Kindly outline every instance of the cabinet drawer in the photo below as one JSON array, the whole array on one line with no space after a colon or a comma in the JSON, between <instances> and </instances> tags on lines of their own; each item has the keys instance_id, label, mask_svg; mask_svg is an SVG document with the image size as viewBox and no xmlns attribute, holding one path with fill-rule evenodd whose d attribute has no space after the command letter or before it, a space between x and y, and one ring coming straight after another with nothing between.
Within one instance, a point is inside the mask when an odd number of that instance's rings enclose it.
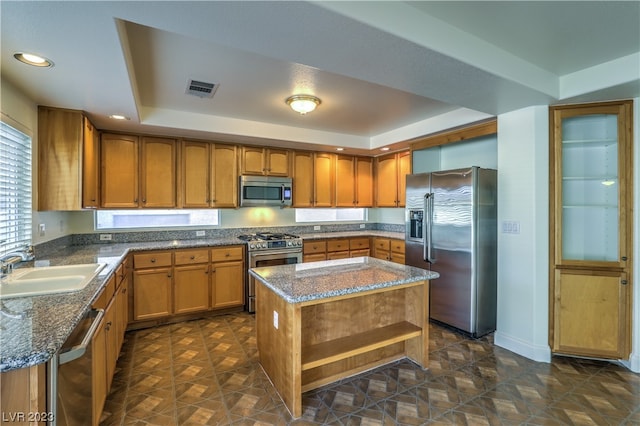
<instances>
[{"instance_id":1,"label":"cabinet drawer","mask_svg":"<svg viewBox=\"0 0 640 426\"><path fill-rule=\"evenodd\" d=\"M374 241L374 247L379 250L389 250L390 248L390 240L388 239L380 238L376 238Z\"/></svg>"},{"instance_id":2,"label":"cabinet drawer","mask_svg":"<svg viewBox=\"0 0 640 426\"><path fill-rule=\"evenodd\" d=\"M356 250L367 249L370 247L369 238L358 238L354 239L350 239L350 250Z\"/></svg>"},{"instance_id":3,"label":"cabinet drawer","mask_svg":"<svg viewBox=\"0 0 640 426\"><path fill-rule=\"evenodd\" d=\"M175 253L175 265L185 265L203 263L208 263L209 259L209 249L194 249L192 250L180 250Z\"/></svg>"},{"instance_id":4,"label":"cabinet drawer","mask_svg":"<svg viewBox=\"0 0 640 426\"><path fill-rule=\"evenodd\" d=\"M326 250L326 241L312 241L308 242L304 242L303 247L303 254L324 253Z\"/></svg>"},{"instance_id":5,"label":"cabinet drawer","mask_svg":"<svg viewBox=\"0 0 640 426\"><path fill-rule=\"evenodd\" d=\"M134 254L134 269L157 267L172 266L172 252L155 252L157 253L152 253Z\"/></svg>"},{"instance_id":6,"label":"cabinet drawer","mask_svg":"<svg viewBox=\"0 0 640 426\"><path fill-rule=\"evenodd\" d=\"M211 258L212 262L234 260L243 260L244 246L229 246L225 247L211 249Z\"/></svg>"},{"instance_id":7,"label":"cabinet drawer","mask_svg":"<svg viewBox=\"0 0 640 426\"><path fill-rule=\"evenodd\" d=\"M327 251L330 252L336 252L349 250L349 240L345 239L333 239L327 241Z\"/></svg>"},{"instance_id":8,"label":"cabinet drawer","mask_svg":"<svg viewBox=\"0 0 640 426\"><path fill-rule=\"evenodd\" d=\"M349 258L349 251L338 251L334 252L329 252L327 255L327 260L341 259L345 258Z\"/></svg>"},{"instance_id":9,"label":"cabinet drawer","mask_svg":"<svg viewBox=\"0 0 640 426\"><path fill-rule=\"evenodd\" d=\"M391 240L391 251L395 253L405 254L405 242L401 240Z\"/></svg>"},{"instance_id":10,"label":"cabinet drawer","mask_svg":"<svg viewBox=\"0 0 640 426\"><path fill-rule=\"evenodd\" d=\"M315 254L305 254L303 258L303 262L305 263L309 262L322 261L327 260L326 255L323 253L319 253Z\"/></svg>"},{"instance_id":11,"label":"cabinet drawer","mask_svg":"<svg viewBox=\"0 0 640 426\"><path fill-rule=\"evenodd\" d=\"M370 256L370 251L367 247L367 249L355 250L351 250L350 253L350 257L359 257L366 256L364 257Z\"/></svg>"}]
</instances>

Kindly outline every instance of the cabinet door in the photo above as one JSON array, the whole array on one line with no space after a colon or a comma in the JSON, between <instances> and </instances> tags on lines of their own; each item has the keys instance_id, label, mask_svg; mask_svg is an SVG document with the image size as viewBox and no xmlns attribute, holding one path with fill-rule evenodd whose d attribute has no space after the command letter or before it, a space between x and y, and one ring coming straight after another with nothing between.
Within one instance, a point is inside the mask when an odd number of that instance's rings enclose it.
<instances>
[{"instance_id":1,"label":"cabinet door","mask_svg":"<svg viewBox=\"0 0 640 426\"><path fill-rule=\"evenodd\" d=\"M39 190L38 191L38 210L78 210L81 206L81 190L79 185L82 177L80 173L81 155L81 148L83 141L83 114L79 111L67 110L38 106L38 169L37 173Z\"/></svg>"},{"instance_id":2,"label":"cabinet door","mask_svg":"<svg viewBox=\"0 0 640 426\"><path fill-rule=\"evenodd\" d=\"M628 212L631 208L632 166L629 127L625 123L631 122L630 113L626 112L627 105L623 103L577 108L555 108L552 114L552 129L554 136L554 148L552 156L554 190L555 194L551 201L555 204L554 210L555 228L555 261L556 265L595 267L610 267L623 268L629 265L630 249L627 242L627 235L631 235L631 217Z\"/></svg>"},{"instance_id":3,"label":"cabinet door","mask_svg":"<svg viewBox=\"0 0 640 426\"><path fill-rule=\"evenodd\" d=\"M107 394L110 388L115 371L116 362L118 357L119 351L117 344L117 304L116 297L113 297L107 306L104 317L105 319L106 363L106 374Z\"/></svg>"},{"instance_id":4,"label":"cabinet door","mask_svg":"<svg viewBox=\"0 0 640 426\"><path fill-rule=\"evenodd\" d=\"M133 208L138 207L138 138L134 136L103 134L101 140L101 153L100 157L101 171L101 207L106 208Z\"/></svg>"},{"instance_id":5,"label":"cabinet door","mask_svg":"<svg viewBox=\"0 0 640 426\"><path fill-rule=\"evenodd\" d=\"M125 274L124 278L120 286L116 295L117 309L116 307L117 315L116 327L117 339L117 343L118 353L122 346L124 339L124 337L128 322L128 302L129 280L127 275Z\"/></svg>"},{"instance_id":6,"label":"cabinet door","mask_svg":"<svg viewBox=\"0 0 640 426\"><path fill-rule=\"evenodd\" d=\"M375 187L376 203L376 207L396 207L398 202L397 195L397 180L398 172L396 158L396 154L391 154L380 157L377 157L375 162L376 172Z\"/></svg>"},{"instance_id":7,"label":"cabinet door","mask_svg":"<svg viewBox=\"0 0 640 426\"><path fill-rule=\"evenodd\" d=\"M209 308L209 264L200 264L198 265L178 266L174 267L174 291L173 295L174 301L174 314L205 311Z\"/></svg>"},{"instance_id":8,"label":"cabinet door","mask_svg":"<svg viewBox=\"0 0 640 426\"><path fill-rule=\"evenodd\" d=\"M212 295L211 306L214 308L222 308L240 306L244 304L244 262L240 261L232 262L217 262L212 264L212 280L211 284L212 290Z\"/></svg>"},{"instance_id":9,"label":"cabinet door","mask_svg":"<svg viewBox=\"0 0 640 426\"><path fill-rule=\"evenodd\" d=\"M353 156L338 155L336 156L335 179L336 207L355 207L356 203L356 195L355 191L356 187L355 182L355 160Z\"/></svg>"},{"instance_id":10,"label":"cabinet door","mask_svg":"<svg viewBox=\"0 0 640 426\"><path fill-rule=\"evenodd\" d=\"M263 175L267 172L266 168L264 150L263 148L242 146L241 149L240 165L241 163L241 175Z\"/></svg>"},{"instance_id":11,"label":"cabinet door","mask_svg":"<svg viewBox=\"0 0 640 426\"><path fill-rule=\"evenodd\" d=\"M266 152L266 156L267 174L273 176L289 176L289 150L285 150L267 149Z\"/></svg>"},{"instance_id":12,"label":"cabinet door","mask_svg":"<svg viewBox=\"0 0 640 426\"><path fill-rule=\"evenodd\" d=\"M181 193L182 207L187 208L208 208L211 200L210 193L210 150L211 144L206 142L182 141L181 148L181 165L180 169L181 179Z\"/></svg>"},{"instance_id":13,"label":"cabinet door","mask_svg":"<svg viewBox=\"0 0 640 426\"><path fill-rule=\"evenodd\" d=\"M628 357L629 353L628 313L630 286L627 282L627 275L622 272L592 271L583 270L556 270L555 277L553 341L553 351L574 355L620 359Z\"/></svg>"},{"instance_id":14,"label":"cabinet door","mask_svg":"<svg viewBox=\"0 0 640 426\"><path fill-rule=\"evenodd\" d=\"M397 155L397 167L398 171L397 182L397 207L404 207L406 203L406 175L411 173L411 154L409 150L405 152L399 153Z\"/></svg>"},{"instance_id":15,"label":"cabinet door","mask_svg":"<svg viewBox=\"0 0 640 426\"><path fill-rule=\"evenodd\" d=\"M365 157L355 157L356 187L356 207L373 207L373 158Z\"/></svg>"},{"instance_id":16,"label":"cabinet door","mask_svg":"<svg viewBox=\"0 0 640 426\"><path fill-rule=\"evenodd\" d=\"M177 206L176 187L176 141L172 139L156 138L150 138L146 137L142 139L141 148L141 193L142 201L141 206L147 208L174 208Z\"/></svg>"},{"instance_id":17,"label":"cabinet door","mask_svg":"<svg viewBox=\"0 0 640 426\"><path fill-rule=\"evenodd\" d=\"M171 314L171 294L172 268L161 268L157 269L146 269L134 271L133 292L133 298L134 308L133 313L135 321L165 317Z\"/></svg>"},{"instance_id":18,"label":"cabinet door","mask_svg":"<svg viewBox=\"0 0 640 426\"><path fill-rule=\"evenodd\" d=\"M85 116L84 118L83 148L82 161L82 207L87 208L99 208L99 203L99 133L91 123Z\"/></svg>"},{"instance_id":19,"label":"cabinet door","mask_svg":"<svg viewBox=\"0 0 640 426\"><path fill-rule=\"evenodd\" d=\"M293 197L292 202L294 207L312 207L314 199L314 156L313 152L307 151L293 151L293 180L292 185Z\"/></svg>"},{"instance_id":20,"label":"cabinet door","mask_svg":"<svg viewBox=\"0 0 640 426\"><path fill-rule=\"evenodd\" d=\"M91 346L92 356L92 383L93 425L99 425L99 422L106 398L107 392L107 366L106 361L107 357L106 340L106 320L104 317L99 326L92 340Z\"/></svg>"},{"instance_id":21,"label":"cabinet door","mask_svg":"<svg viewBox=\"0 0 640 426\"><path fill-rule=\"evenodd\" d=\"M237 155L237 147L230 145L216 144L212 147L211 172L211 199L211 207L238 207L238 178Z\"/></svg>"},{"instance_id":22,"label":"cabinet door","mask_svg":"<svg viewBox=\"0 0 640 426\"><path fill-rule=\"evenodd\" d=\"M335 189L333 180L334 174L334 155L326 153L315 153L314 158L314 205L317 207L332 207L335 203Z\"/></svg>"}]
</instances>

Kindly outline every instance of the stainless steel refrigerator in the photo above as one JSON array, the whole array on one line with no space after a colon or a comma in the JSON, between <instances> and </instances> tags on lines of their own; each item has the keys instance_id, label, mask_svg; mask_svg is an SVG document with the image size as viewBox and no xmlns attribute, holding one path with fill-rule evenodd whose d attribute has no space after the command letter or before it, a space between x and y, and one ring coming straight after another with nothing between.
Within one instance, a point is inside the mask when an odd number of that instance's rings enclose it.
<instances>
[{"instance_id":1,"label":"stainless steel refrigerator","mask_svg":"<svg viewBox=\"0 0 640 426\"><path fill-rule=\"evenodd\" d=\"M495 330L496 324L497 286L497 174L496 170L472 167L468 168L410 175L406 175L406 224L405 239L406 247L405 264L439 272L440 277L430 282L430 318L459 329L477 337Z\"/></svg>"}]
</instances>

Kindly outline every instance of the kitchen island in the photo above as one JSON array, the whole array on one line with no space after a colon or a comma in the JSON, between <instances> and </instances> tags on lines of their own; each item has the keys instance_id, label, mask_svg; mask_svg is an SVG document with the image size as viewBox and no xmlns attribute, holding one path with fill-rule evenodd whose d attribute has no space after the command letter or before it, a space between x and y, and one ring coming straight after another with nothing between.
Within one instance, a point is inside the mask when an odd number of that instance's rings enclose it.
<instances>
[{"instance_id":1,"label":"kitchen island","mask_svg":"<svg viewBox=\"0 0 640 426\"><path fill-rule=\"evenodd\" d=\"M437 278L438 273L368 257L345 259L257 268L250 269L250 274L257 279L256 288L257 309L256 314L257 338L260 363L294 417L302 416L302 393L354 374L406 357L424 368L428 362L428 308L429 280Z\"/></svg>"}]
</instances>

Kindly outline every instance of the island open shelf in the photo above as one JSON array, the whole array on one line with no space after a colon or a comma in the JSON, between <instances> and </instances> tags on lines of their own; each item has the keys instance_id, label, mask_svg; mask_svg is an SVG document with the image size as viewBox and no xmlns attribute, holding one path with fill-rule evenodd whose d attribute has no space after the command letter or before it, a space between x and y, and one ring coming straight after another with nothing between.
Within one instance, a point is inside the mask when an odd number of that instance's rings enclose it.
<instances>
[{"instance_id":1,"label":"island open shelf","mask_svg":"<svg viewBox=\"0 0 640 426\"><path fill-rule=\"evenodd\" d=\"M389 266L390 262L368 258L364 268L379 268L372 276L363 271L351 270L348 274L355 274L364 280L363 285L346 287L344 280L353 278L331 269L331 261L326 262L327 275L296 274L298 278L304 277L316 283L315 287L320 290L330 281L349 290L325 293L318 289L317 297L302 297L292 300L291 294L274 285L273 275L262 271L268 282L258 279L256 283L257 308L256 313L257 337L260 363L294 417L302 415L302 393L335 381L402 358L409 358L424 368L428 363L428 279L438 275L416 275L409 282L405 280L386 282L388 272L404 274L406 266ZM255 268L252 272L275 269L296 266L287 265L280 267ZM387 285L366 285L378 280ZM305 284L293 277L295 286ZM413 272L433 273L413 268Z\"/></svg>"}]
</instances>

